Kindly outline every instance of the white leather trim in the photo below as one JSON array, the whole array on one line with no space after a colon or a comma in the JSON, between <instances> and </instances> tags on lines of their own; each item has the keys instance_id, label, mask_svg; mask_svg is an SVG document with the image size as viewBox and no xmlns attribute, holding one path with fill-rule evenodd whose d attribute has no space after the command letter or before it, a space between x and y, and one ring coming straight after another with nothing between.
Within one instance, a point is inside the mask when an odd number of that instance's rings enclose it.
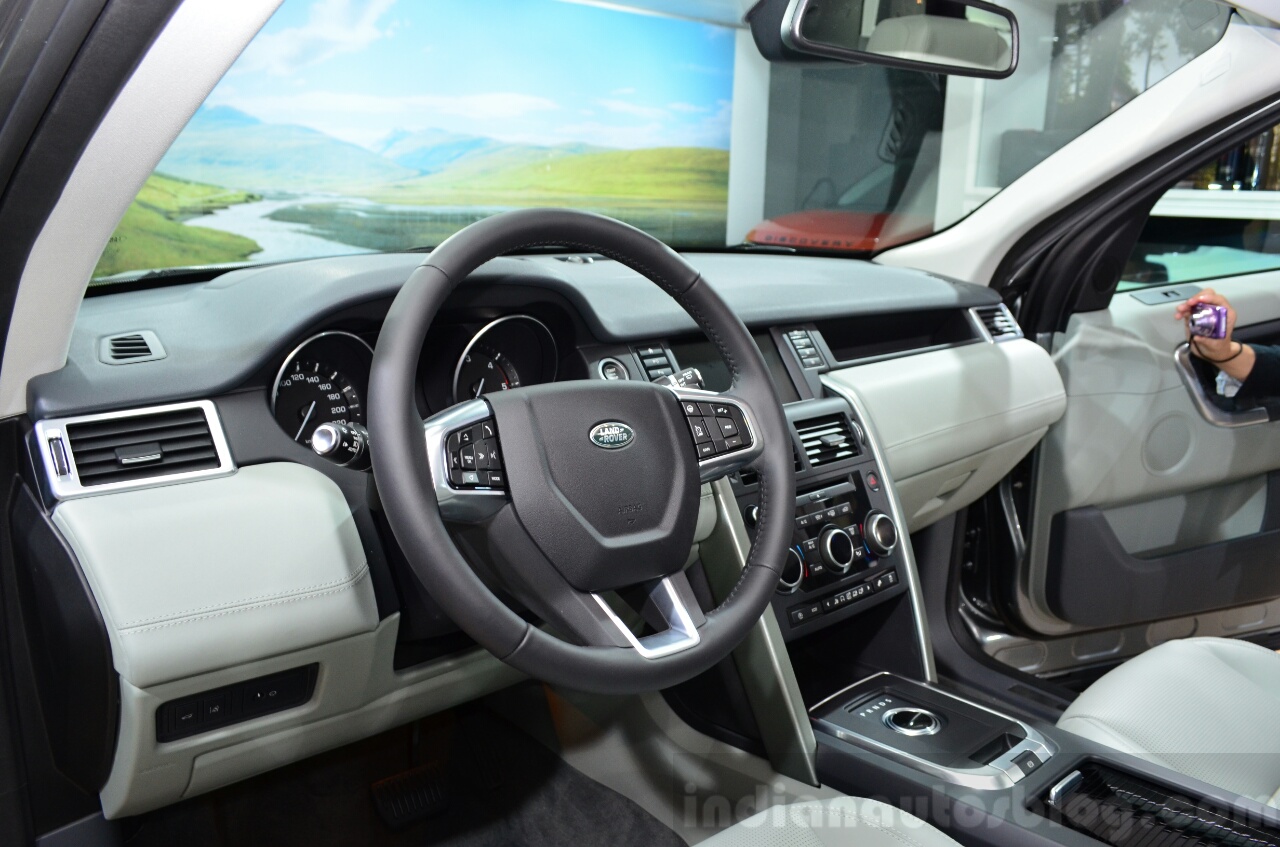
<instances>
[{"instance_id":1,"label":"white leather trim","mask_svg":"<svg viewBox=\"0 0 1280 847\"><path fill-rule=\"evenodd\" d=\"M145 687L328 642L376 628L378 616L362 545L347 504L336 484L317 471L288 462L243 467L233 476L158 488L83 498L59 504L52 517L77 556L106 622L116 669L130 684Z\"/></svg>"},{"instance_id":2,"label":"white leather trim","mask_svg":"<svg viewBox=\"0 0 1280 847\"><path fill-rule=\"evenodd\" d=\"M874 421L892 478L912 499L903 502L913 531L970 503L989 488L971 484L969 475L994 482L1032 448L1046 428L1062 416L1066 403L1062 382L1049 355L1033 342L1021 339L994 344L977 343L833 371L823 377L856 393ZM985 452L981 464L957 467L952 475L930 473ZM998 465L1004 469L998 474L987 472Z\"/></svg>"},{"instance_id":3,"label":"white leather trim","mask_svg":"<svg viewBox=\"0 0 1280 847\"><path fill-rule=\"evenodd\" d=\"M1096 681L1068 708L1058 722L1058 727L1274 807L1280 794L1280 655L1259 645L1223 638L1193 638L1168 642L1135 657Z\"/></svg>"},{"instance_id":4,"label":"white leather trim","mask_svg":"<svg viewBox=\"0 0 1280 847\"><path fill-rule=\"evenodd\" d=\"M819 800L776 806L761 812L701 842L702 847L856 847L957 847L957 843L938 829L913 815L882 802L865 798L841 797L833 800Z\"/></svg>"},{"instance_id":5,"label":"white leather trim","mask_svg":"<svg viewBox=\"0 0 1280 847\"><path fill-rule=\"evenodd\" d=\"M524 677L479 648L401 671L392 669L400 616L394 613L374 630L322 645L215 672L142 689L123 681L121 685L121 727L112 771L100 797L106 818L138 814L194 796L483 696L518 681ZM321 665L312 700L302 706L164 744L156 743L155 712L161 704L216 688L313 663Z\"/></svg>"}]
</instances>

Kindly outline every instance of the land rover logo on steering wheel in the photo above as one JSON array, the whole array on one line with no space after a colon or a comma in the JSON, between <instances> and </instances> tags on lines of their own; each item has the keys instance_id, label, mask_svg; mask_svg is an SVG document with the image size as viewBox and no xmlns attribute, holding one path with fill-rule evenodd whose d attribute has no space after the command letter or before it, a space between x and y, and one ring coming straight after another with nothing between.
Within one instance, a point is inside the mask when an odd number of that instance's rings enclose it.
<instances>
[{"instance_id":1,"label":"land rover logo on steering wheel","mask_svg":"<svg viewBox=\"0 0 1280 847\"><path fill-rule=\"evenodd\" d=\"M605 422L593 427L589 434L590 439L595 445L604 449L619 449L627 446L634 440L635 434L631 427L621 422Z\"/></svg>"}]
</instances>

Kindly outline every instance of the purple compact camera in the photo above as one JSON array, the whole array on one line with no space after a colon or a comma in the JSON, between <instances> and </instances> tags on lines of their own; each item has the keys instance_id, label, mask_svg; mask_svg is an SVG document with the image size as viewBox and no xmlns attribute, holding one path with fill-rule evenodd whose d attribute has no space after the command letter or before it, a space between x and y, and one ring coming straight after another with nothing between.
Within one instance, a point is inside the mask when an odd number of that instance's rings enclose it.
<instances>
[{"instance_id":1,"label":"purple compact camera","mask_svg":"<svg viewBox=\"0 0 1280 847\"><path fill-rule=\"evenodd\" d=\"M1215 339L1226 338L1228 325L1228 311L1226 307L1201 303L1196 305L1192 310L1188 318L1188 324L1191 335Z\"/></svg>"}]
</instances>

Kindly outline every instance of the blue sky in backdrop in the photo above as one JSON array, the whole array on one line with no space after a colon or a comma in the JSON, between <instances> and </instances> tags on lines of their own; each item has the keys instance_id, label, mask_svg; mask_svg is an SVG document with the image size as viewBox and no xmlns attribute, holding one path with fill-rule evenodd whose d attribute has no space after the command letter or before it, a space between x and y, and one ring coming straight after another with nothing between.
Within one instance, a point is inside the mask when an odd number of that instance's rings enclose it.
<instances>
[{"instance_id":1,"label":"blue sky in backdrop","mask_svg":"<svg viewBox=\"0 0 1280 847\"><path fill-rule=\"evenodd\" d=\"M207 100L208 105L230 106L268 122L301 124L370 148L394 131L436 129L538 145L578 143L625 148L668 146L728 147L735 32L719 26L627 12L561 0L287 0Z\"/></svg>"}]
</instances>

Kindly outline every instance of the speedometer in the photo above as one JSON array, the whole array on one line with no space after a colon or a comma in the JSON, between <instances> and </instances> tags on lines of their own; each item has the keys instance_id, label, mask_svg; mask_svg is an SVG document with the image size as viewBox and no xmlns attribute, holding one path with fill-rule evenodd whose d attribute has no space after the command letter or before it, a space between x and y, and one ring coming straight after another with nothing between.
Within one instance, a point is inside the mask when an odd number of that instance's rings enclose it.
<instances>
[{"instance_id":1,"label":"speedometer","mask_svg":"<svg viewBox=\"0 0 1280 847\"><path fill-rule=\"evenodd\" d=\"M293 440L309 446L314 430L323 423L338 422L364 424L365 415L360 395L348 377L326 362L295 359L293 369L281 379L277 388L275 414L277 420L287 434L296 424Z\"/></svg>"},{"instance_id":2,"label":"speedometer","mask_svg":"<svg viewBox=\"0 0 1280 847\"><path fill-rule=\"evenodd\" d=\"M303 446L310 446L312 434L323 423L340 423L364 424L366 420L365 403L373 349L360 337L344 331L327 331L311 337L294 349L280 366L271 395L272 411L278 425L289 438Z\"/></svg>"}]
</instances>

